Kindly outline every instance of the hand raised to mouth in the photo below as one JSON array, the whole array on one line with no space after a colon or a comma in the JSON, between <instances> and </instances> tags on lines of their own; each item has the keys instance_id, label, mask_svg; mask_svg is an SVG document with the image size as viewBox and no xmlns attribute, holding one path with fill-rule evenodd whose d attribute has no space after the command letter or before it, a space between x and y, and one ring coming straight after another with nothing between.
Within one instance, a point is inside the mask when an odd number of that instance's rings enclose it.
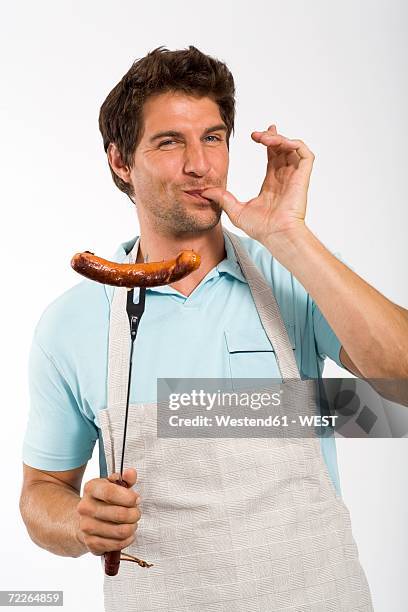
<instances>
[{"instance_id":1,"label":"hand raised to mouth","mask_svg":"<svg viewBox=\"0 0 408 612\"><path fill-rule=\"evenodd\" d=\"M273 235L280 236L290 233L296 232L305 225L305 220L309 182L315 156L309 149L303 141L289 139L277 133L276 126L272 125L265 131L256 131L251 134L252 139L256 142L265 146L267 154L267 165L266 174L258 196L245 202L240 202L232 193L217 187L204 190L201 195L218 203L226 213L233 224L263 244L266 238L270 240Z\"/></svg>"}]
</instances>

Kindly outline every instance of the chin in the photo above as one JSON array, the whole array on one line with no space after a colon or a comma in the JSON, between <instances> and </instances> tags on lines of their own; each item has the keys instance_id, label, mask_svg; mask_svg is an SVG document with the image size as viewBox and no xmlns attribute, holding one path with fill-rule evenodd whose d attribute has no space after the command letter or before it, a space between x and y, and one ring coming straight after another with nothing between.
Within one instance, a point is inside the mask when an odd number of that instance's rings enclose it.
<instances>
[{"instance_id":1,"label":"chin","mask_svg":"<svg viewBox=\"0 0 408 612\"><path fill-rule=\"evenodd\" d=\"M195 219L197 226L203 230L207 230L211 229L216 226L219 222L221 217L221 211L210 211L206 210L202 216L198 215Z\"/></svg>"},{"instance_id":2,"label":"chin","mask_svg":"<svg viewBox=\"0 0 408 612\"><path fill-rule=\"evenodd\" d=\"M191 216L187 216L182 219L178 219L174 226L175 232L190 232L195 233L208 231L212 229L219 223L221 215L221 211L219 212L205 210L202 215L198 214Z\"/></svg>"}]
</instances>

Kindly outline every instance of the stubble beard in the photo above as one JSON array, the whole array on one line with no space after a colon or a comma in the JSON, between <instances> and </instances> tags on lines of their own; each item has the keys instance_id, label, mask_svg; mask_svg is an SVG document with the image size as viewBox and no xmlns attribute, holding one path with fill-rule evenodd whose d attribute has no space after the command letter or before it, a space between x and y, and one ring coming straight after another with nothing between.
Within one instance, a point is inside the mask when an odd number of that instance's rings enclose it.
<instances>
[{"instance_id":1,"label":"stubble beard","mask_svg":"<svg viewBox=\"0 0 408 612\"><path fill-rule=\"evenodd\" d=\"M157 230L176 235L179 235L188 233L193 234L208 231L215 227L220 221L222 210L217 203L210 201L210 206L197 204L197 210L196 214L189 211L185 205L176 198L172 203L171 207L166 208L156 201L153 203L151 200L147 206Z\"/></svg>"}]
</instances>

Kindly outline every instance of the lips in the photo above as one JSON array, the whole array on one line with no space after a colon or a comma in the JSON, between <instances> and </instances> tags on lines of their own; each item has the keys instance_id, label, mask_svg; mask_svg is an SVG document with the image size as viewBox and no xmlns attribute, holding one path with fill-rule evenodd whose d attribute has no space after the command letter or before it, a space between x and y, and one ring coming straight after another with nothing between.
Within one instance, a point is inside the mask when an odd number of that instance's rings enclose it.
<instances>
[{"instance_id":1,"label":"lips","mask_svg":"<svg viewBox=\"0 0 408 612\"><path fill-rule=\"evenodd\" d=\"M198 189L194 190L186 190L185 193L188 193L190 195L201 195L201 193L206 189Z\"/></svg>"},{"instance_id":2,"label":"lips","mask_svg":"<svg viewBox=\"0 0 408 612\"><path fill-rule=\"evenodd\" d=\"M205 192L205 189L196 189L194 190L187 190L183 192L187 194L187 195L199 201L209 203L210 201L203 196L201 195L204 190Z\"/></svg>"}]
</instances>

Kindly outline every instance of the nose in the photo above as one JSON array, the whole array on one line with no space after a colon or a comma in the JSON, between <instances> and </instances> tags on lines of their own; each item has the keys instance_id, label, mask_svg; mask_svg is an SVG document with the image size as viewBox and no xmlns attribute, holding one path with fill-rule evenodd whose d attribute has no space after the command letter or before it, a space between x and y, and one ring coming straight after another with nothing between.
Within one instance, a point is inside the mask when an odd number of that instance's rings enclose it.
<instances>
[{"instance_id":1,"label":"nose","mask_svg":"<svg viewBox=\"0 0 408 612\"><path fill-rule=\"evenodd\" d=\"M194 143L185 147L185 151L184 172L191 176L203 177L209 172L211 166L206 152L202 143Z\"/></svg>"}]
</instances>

